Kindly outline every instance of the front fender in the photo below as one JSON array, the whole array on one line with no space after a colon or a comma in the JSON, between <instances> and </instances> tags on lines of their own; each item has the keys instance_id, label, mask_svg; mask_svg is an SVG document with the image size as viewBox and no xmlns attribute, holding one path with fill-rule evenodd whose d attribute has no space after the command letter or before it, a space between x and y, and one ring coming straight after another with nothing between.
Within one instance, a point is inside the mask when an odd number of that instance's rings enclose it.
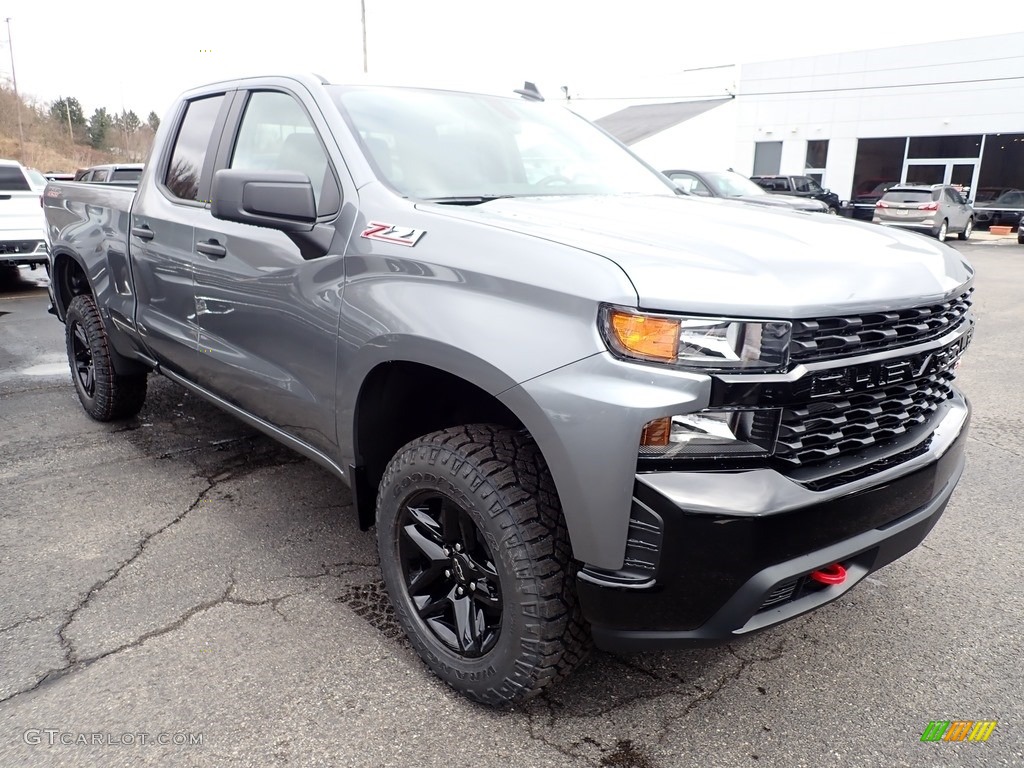
<instances>
[{"instance_id":1,"label":"front fender","mask_svg":"<svg viewBox=\"0 0 1024 768\"><path fill-rule=\"evenodd\" d=\"M691 412L708 406L712 380L706 375L622 362L605 351L533 379L502 393L498 399L519 417L541 449L554 479L576 559L597 567L616 570L623 566L640 439L644 424L656 418Z\"/></svg>"},{"instance_id":2,"label":"front fender","mask_svg":"<svg viewBox=\"0 0 1024 768\"><path fill-rule=\"evenodd\" d=\"M355 413L363 382L378 365L390 362L403 362L418 363L451 373L495 396L514 386L516 382L494 364L455 346L435 339L401 334L390 334L375 338L348 358L339 374L339 386L337 420L340 453L345 467L355 462Z\"/></svg>"}]
</instances>

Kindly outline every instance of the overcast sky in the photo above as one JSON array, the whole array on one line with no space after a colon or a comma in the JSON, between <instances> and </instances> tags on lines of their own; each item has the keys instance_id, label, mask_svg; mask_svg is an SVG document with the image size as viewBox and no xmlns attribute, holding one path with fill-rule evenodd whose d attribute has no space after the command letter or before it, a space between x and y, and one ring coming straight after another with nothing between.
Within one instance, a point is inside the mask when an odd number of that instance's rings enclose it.
<instances>
[{"instance_id":1,"label":"overcast sky","mask_svg":"<svg viewBox=\"0 0 1024 768\"><path fill-rule=\"evenodd\" d=\"M754 1L638 0L603 2L592 0L366 0L369 81L443 86L506 93L529 78L550 98L559 96L562 84L576 97L643 95L648 83L671 82L671 75L688 69L1005 33L1024 30L1024 13L978 13L968 4L946 0L907 3ZM10 17L19 90L28 97L47 102L65 94L79 98L87 117L98 107L134 109L143 119L151 109L162 115L179 91L236 75L314 71L337 83L364 80L359 0L286 0L274 3L248 0L0 0L0 20ZM6 25L0 27L0 78L11 78Z\"/></svg>"}]
</instances>

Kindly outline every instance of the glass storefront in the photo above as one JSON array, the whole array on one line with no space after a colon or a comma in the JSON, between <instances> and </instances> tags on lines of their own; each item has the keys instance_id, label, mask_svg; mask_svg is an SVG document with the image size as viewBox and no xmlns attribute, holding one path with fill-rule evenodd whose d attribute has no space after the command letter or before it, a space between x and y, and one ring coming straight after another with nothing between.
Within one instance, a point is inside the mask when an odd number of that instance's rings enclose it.
<instances>
[{"instance_id":1,"label":"glass storefront","mask_svg":"<svg viewBox=\"0 0 1024 768\"><path fill-rule=\"evenodd\" d=\"M977 224L983 227L994 223L1017 225L1024 208L1024 134L989 134L975 135L876 138L858 140L851 200L856 218L870 218L874 204L887 187L899 183L928 185L935 184L950 184L959 188L965 196L974 199L977 212Z\"/></svg>"}]
</instances>

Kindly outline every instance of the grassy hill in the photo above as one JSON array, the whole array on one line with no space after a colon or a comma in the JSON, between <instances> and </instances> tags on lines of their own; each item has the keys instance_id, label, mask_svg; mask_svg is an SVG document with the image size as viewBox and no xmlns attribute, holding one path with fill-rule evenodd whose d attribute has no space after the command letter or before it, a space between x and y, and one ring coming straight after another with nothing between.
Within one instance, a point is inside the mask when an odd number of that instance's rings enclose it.
<instances>
[{"instance_id":1,"label":"grassy hill","mask_svg":"<svg viewBox=\"0 0 1024 768\"><path fill-rule=\"evenodd\" d=\"M152 132L148 126L142 126L135 134L128 136L109 129L105 146L97 148L90 145L84 126L78 126L74 131L74 141L69 135L67 122L52 119L49 113L50 105L31 101L22 96L20 102L21 123L25 141L22 149L18 126L18 102L11 88L0 86L0 158L20 160L23 164L45 172L70 172L96 164L111 162L139 162L145 159L152 139Z\"/></svg>"}]
</instances>

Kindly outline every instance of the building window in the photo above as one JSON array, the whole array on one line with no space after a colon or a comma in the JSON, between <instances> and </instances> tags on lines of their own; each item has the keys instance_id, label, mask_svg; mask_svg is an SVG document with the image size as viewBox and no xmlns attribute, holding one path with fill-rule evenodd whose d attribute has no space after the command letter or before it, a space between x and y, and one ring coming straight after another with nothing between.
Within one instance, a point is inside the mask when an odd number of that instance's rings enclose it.
<instances>
[{"instance_id":1,"label":"building window","mask_svg":"<svg viewBox=\"0 0 1024 768\"><path fill-rule=\"evenodd\" d=\"M962 135L952 136L911 137L907 155L908 159L953 158L976 158L980 155L982 135Z\"/></svg>"},{"instance_id":2,"label":"building window","mask_svg":"<svg viewBox=\"0 0 1024 768\"><path fill-rule=\"evenodd\" d=\"M984 226L989 224L1018 225L1024 210L1024 134L1003 134L986 134L984 151L981 162L977 191L973 191L978 222Z\"/></svg>"},{"instance_id":3,"label":"building window","mask_svg":"<svg viewBox=\"0 0 1024 768\"><path fill-rule=\"evenodd\" d=\"M880 197L886 187L899 183L902 174L907 141L906 137L890 138L862 139L858 140L853 182L852 197Z\"/></svg>"},{"instance_id":4,"label":"building window","mask_svg":"<svg viewBox=\"0 0 1024 768\"><path fill-rule=\"evenodd\" d=\"M811 140L807 142L807 148L805 166L808 171L815 169L825 169L827 165L827 159L829 140Z\"/></svg>"},{"instance_id":5,"label":"building window","mask_svg":"<svg viewBox=\"0 0 1024 768\"><path fill-rule=\"evenodd\" d=\"M755 152L753 176L767 176L779 174L781 165L782 143L780 140L775 142L757 142L755 145Z\"/></svg>"}]
</instances>

